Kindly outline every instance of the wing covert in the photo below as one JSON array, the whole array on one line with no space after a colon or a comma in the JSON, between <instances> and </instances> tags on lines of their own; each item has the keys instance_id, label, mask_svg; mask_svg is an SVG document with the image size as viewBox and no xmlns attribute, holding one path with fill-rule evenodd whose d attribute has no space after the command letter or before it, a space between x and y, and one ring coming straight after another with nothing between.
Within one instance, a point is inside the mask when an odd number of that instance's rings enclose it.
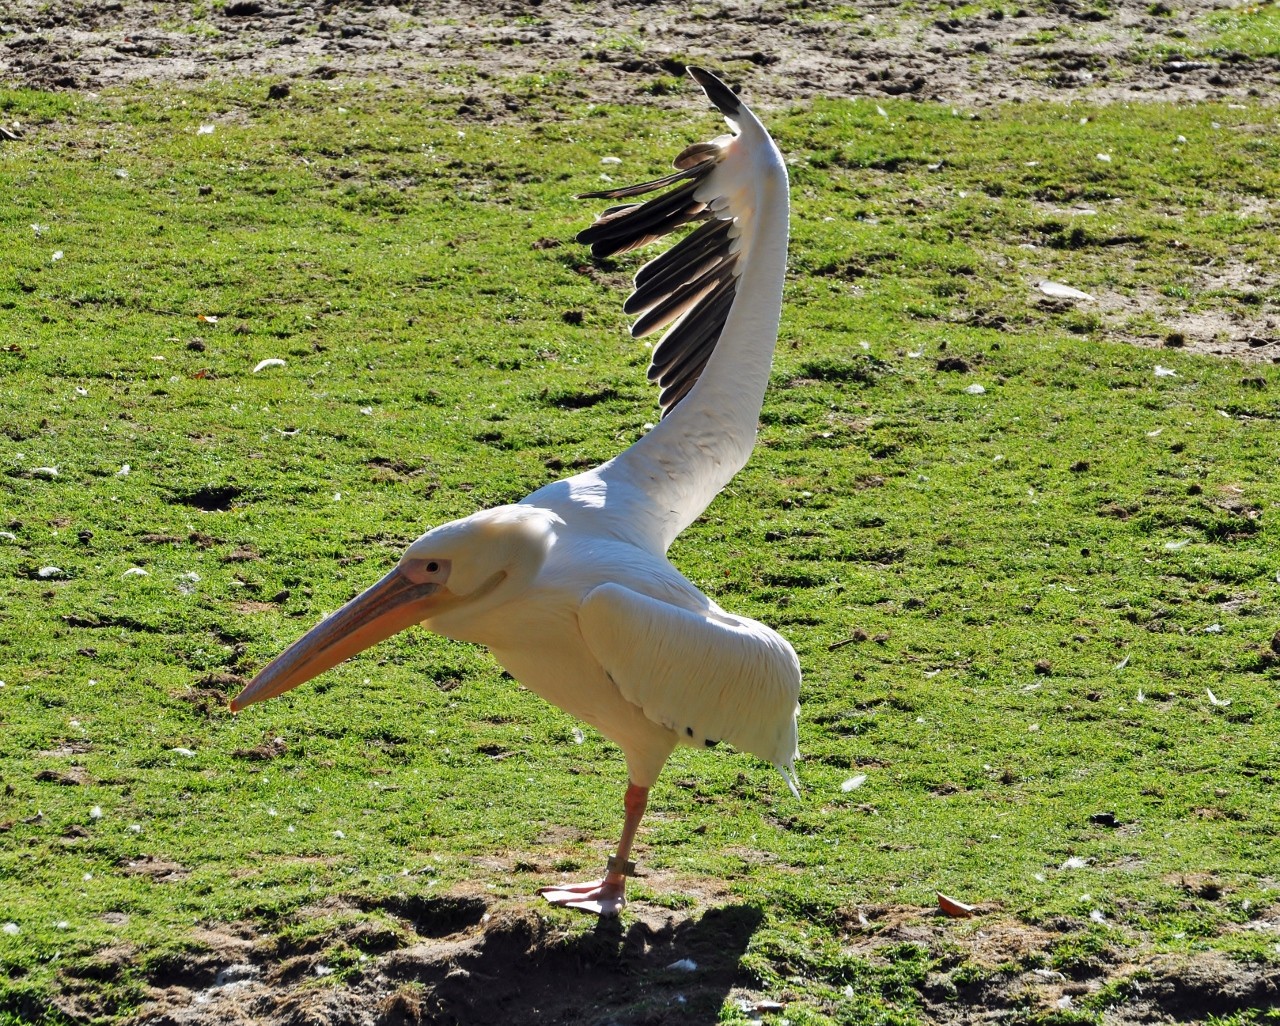
<instances>
[{"instance_id":1,"label":"wing covert","mask_svg":"<svg viewBox=\"0 0 1280 1026\"><path fill-rule=\"evenodd\" d=\"M640 707L648 718L674 731L685 745L702 746L724 740L779 767L792 790L796 791L797 725L800 667L793 649L778 633L754 621L720 612L696 612L648 597L617 584L604 584L590 591L579 610L579 625L587 645L626 699Z\"/></svg>"}]
</instances>

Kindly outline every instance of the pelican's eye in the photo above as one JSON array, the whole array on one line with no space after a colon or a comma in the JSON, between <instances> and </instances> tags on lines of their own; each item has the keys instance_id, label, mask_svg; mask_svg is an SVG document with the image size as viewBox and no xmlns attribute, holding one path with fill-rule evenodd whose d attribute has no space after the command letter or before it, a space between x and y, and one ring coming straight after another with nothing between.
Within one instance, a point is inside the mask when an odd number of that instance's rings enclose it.
<instances>
[{"instance_id":1,"label":"pelican's eye","mask_svg":"<svg viewBox=\"0 0 1280 1026\"><path fill-rule=\"evenodd\" d=\"M438 586L442 586L450 571L450 561L446 559L419 559L405 556L400 563L400 569L412 582L419 584L434 584Z\"/></svg>"}]
</instances>

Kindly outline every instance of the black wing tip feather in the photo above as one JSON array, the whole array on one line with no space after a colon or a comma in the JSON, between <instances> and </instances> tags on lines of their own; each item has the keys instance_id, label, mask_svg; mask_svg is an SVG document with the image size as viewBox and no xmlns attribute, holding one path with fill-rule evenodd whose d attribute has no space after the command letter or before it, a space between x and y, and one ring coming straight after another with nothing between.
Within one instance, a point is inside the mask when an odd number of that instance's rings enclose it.
<instances>
[{"instance_id":1,"label":"black wing tip feather","mask_svg":"<svg viewBox=\"0 0 1280 1026\"><path fill-rule=\"evenodd\" d=\"M695 192L724 156L721 142L689 145L675 160L676 171L654 181L582 194L579 198L629 199L672 186L653 198L609 207L576 237L579 243L590 245L593 257L601 259L644 246L688 224L710 220L676 244L671 250L642 267L636 278L636 289L623 309L640 315L632 329L633 337L671 326L655 350L649 377L660 385L660 411L665 418L691 391L716 346L736 293L736 257L731 251L733 218L716 217L705 201L696 198ZM719 78L701 68L688 67L689 74L724 117L737 118L744 106Z\"/></svg>"},{"instance_id":2,"label":"black wing tip feather","mask_svg":"<svg viewBox=\"0 0 1280 1026\"><path fill-rule=\"evenodd\" d=\"M703 89L711 103L723 114L728 117L738 117L741 110L741 102L733 91L715 75L699 67L687 66L687 72Z\"/></svg>"},{"instance_id":3,"label":"black wing tip feather","mask_svg":"<svg viewBox=\"0 0 1280 1026\"><path fill-rule=\"evenodd\" d=\"M714 163L714 158L709 158L684 166L677 163L678 171L658 179L630 186L625 186L577 194L576 199L592 199L603 198L610 199L625 198L644 194L691 177L698 177L710 169L701 165Z\"/></svg>"}]
</instances>

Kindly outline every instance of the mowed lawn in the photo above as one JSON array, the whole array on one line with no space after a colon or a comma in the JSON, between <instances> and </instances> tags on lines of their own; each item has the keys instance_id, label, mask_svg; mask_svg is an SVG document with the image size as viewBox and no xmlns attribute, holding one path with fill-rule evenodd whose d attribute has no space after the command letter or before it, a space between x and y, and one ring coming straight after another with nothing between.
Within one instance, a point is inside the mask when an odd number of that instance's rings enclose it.
<instances>
[{"instance_id":1,"label":"mowed lawn","mask_svg":"<svg viewBox=\"0 0 1280 1026\"><path fill-rule=\"evenodd\" d=\"M140 1008L151 966L192 945L195 925L248 920L277 933L303 929L291 914L332 896L480 892L513 904L565 873L594 873L615 843L626 773L616 748L512 682L482 650L409 631L281 699L231 717L224 703L264 661L385 570L421 531L611 457L657 418L644 343L629 339L621 307L637 258L594 263L572 237L599 206L574 194L658 174L685 144L723 131L690 86L672 92L631 108L592 106L555 82L511 81L521 114L479 121L427 89L316 82L269 102L265 83L83 95L0 92L0 116L26 130L0 151L0 1024L71 1021L48 1002L75 978L81 1008L105 1021ZM772 769L737 753L677 751L653 795L638 847L638 900L673 908L728 901L762 910L742 968L763 990L788 991L792 1022L918 1021L914 987L936 964L908 944L868 961L843 944L864 910L935 907L939 890L981 910L956 938L996 921L1053 926L1057 940L1026 958L1067 975L1160 953L1217 953L1259 968L1279 963L1280 618L1280 370L1184 352L1182 322L1193 314L1280 349L1280 129L1273 105L1016 105L981 110L866 100L765 111L793 171L793 243L781 337L753 461L671 551L672 562L723 606L774 625L796 645L804 670L799 801ZM99 981L77 969L120 944L137 951L129 970ZM1061 1021L1100 1022L1107 995L1079 1001ZM1096 298L1054 299L1036 286L1047 278ZM588 918L547 910L570 931L590 930Z\"/></svg>"}]
</instances>

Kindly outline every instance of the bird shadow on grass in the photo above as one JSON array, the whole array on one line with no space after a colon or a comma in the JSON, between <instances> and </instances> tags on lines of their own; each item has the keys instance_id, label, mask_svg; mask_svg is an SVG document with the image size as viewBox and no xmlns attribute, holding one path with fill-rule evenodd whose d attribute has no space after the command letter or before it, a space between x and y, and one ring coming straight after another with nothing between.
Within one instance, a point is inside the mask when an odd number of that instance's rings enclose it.
<instances>
[{"instance_id":1,"label":"bird shadow on grass","mask_svg":"<svg viewBox=\"0 0 1280 1026\"><path fill-rule=\"evenodd\" d=\"M591 931L572 933L531 910L495 915L471 941L446 955L434 944L391 954L380 968L380 974L395 986L382 1000L378 1022L391 1026L424 1023L509 1024L514 1022L584 1024L641 1021L647 1024L715 1023L732 988L751 984L739 966L741 959L763 918L759 908L734 905L706 910L698 918L659 912L625 924L617 919L602 919Z\"/></svg>"},{"instance_id":2,"label":"bird shadow on grass","mask_svg":"<svg viewBox=\"0 0 1280 1026\"><path fill-rule=\"evenodd\" d=\"M319 915L337 914L329 928L294 937L264 932L250 922L204 926L190 946L136 965L140 953L125 945L104 952L63 973L57 1009L70 1021L115 1020L118 1005L105 1000L100 984L141 972L141 1003L129 1026L226 1026L250 1021L261 1026L478 1026L526 1024L713 1024L733 988L752 985L739 963L764 916L757 907L734 905L692 913L631 905L624 920L602 919L590 927L544 906L505 905L477 895L399 895L337 897L298 914L298 922L316 922Z\"/></svg>"}]
</instances>

